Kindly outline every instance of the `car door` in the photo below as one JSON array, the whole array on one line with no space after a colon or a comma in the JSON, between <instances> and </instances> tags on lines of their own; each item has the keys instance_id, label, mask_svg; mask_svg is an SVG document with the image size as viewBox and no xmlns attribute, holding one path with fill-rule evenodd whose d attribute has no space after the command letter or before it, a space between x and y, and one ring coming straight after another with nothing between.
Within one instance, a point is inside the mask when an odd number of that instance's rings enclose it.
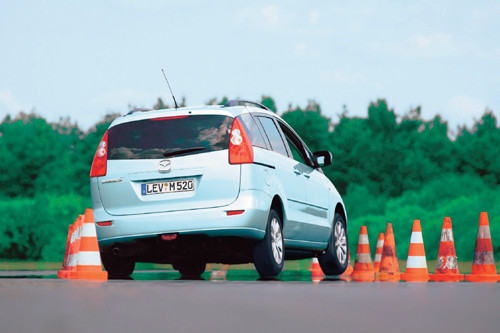
<instances>
[{"instance_id":1,"label":"car door","mask_svg":"<svg viewBox=\"0 0 500 333\"><path fill-rule=\"evenodd\" d=\"M290 127L280 120L279 122L280 127L286 139L289 148L292 153L293 159L299 163L297 167L304 179L305 186L307 207L306 211L307 215L307 229L306 236L308 241L322 243L327 242L330 234L329 199L330 196L329 189L331 183L324 175L320 169L315 167L314 159L309 149Z\"/></svg>"},{"instance_id":2,"label":"car door","mask_svg":"<svg viewBox=\"0 0 500 333\"><path fill-rule=\"evenodd\" d=\"M272 117L266 116L256 116L261 125L272 150L269 152L270 156L270 162L275 167L274 172L278 181L277 186L282 186L286 196L286 205L288 208L285 213L286 215L286 220L283 231L286 244L292 246L296 245L300 247L300 242L306 240L307 209L305 179L302 175L302 171L298 167L298 163L289 157L289 153L283 137L278 129L278 125Z\"/></svg>"}]
</instances>

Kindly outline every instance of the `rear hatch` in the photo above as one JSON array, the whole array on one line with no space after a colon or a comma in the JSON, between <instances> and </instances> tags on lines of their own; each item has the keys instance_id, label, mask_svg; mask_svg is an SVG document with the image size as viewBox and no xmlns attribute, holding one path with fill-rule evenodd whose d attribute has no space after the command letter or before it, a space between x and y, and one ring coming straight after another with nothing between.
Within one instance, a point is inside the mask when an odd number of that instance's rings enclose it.
<instances>
[{"instance_id":1,"label":"rear hatch","mask_svg":"<svg viewBox=\"0 0 500 333\"><path fill-rule=\"evenodd\" d=\"M231 126L233 121L233 117L223 114L191 114L178 116L178 115L124 122L108 129L108 150L107 175L98 179L99 192L104 209L111 215L143 214L206 208L225 206L235 201L239 193L240 183L240 165L230 165L228 161L228 150Z\"/></svg>"}]
</instances>

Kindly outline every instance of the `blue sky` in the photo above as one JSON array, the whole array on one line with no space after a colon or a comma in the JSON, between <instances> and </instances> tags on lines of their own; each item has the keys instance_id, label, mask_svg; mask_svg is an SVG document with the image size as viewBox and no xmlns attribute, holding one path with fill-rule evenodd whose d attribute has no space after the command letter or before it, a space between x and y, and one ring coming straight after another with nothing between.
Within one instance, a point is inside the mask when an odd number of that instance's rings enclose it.
<instances>
[{"instance_id":1,"label":"blue sky","mask_svg":"<svg viewBox=\"0 0 500 333\"><path fill-rule=\"evenodd\" d=\"M368 104L378 98L386 98L399 115L420 104L425 119L439 113L454 126L461 124L471 125L488 108L500 115L500 1L177 1L130 0L90 1L19 1L1 0L0 5L0 117L32 109L53 122L67 115L86 129L109 112L125 113L130 105L151 107L159 97L172 102L160 70L164 68L178 100L185 95L188 105L201 105L215 96L259 100L264 93L275 98L280 113L286 110L289 104L305 106L309 98L321 103L324 114L336 121L345 104L350 115L366 115Z\"/></svg>"}]
</instances>

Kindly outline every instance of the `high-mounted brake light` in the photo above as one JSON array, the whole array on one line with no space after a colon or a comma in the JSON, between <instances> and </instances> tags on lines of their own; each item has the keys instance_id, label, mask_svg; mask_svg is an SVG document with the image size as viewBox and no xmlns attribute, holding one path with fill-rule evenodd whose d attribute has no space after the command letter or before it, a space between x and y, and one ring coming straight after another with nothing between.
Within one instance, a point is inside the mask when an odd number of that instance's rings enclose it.
<instances>
[{"instance_id":1,"label":"high-mounted brake light","mask_svg":"<svg viewBox=\"0 0 500 333\"><path fill-rule=\"evenodd\" d=\"M90 177L96 177L105 176L107 172L107 166L108 144L108 132L106 131L99 145L95 154L90 173Z\"/></svg>"},{"instance_id":2,"label":"high-mounted brake light","mask_svg":"<svg viewBox=\"0 0 500 333\"><path fill-rule=\"evenodd\" d=\"M156 121L171 120L180 119L185 118L190 116L187 115L183 115L185 116L173 116L167 117L153 118L149 119L152 121Z\"/></svg>"},{"instance_id":3,"label":"high-mounted brake light","mask_svg":"<svg viewBox=\"0 0 500 333\"><path fill-rule=\"evenodd\" d=\"M233 122L230 135L229 152L229 164L238 164L253 163L253 148L249 138L241 122L238 118L235 118Z\"/></svg>"}]
</instances>

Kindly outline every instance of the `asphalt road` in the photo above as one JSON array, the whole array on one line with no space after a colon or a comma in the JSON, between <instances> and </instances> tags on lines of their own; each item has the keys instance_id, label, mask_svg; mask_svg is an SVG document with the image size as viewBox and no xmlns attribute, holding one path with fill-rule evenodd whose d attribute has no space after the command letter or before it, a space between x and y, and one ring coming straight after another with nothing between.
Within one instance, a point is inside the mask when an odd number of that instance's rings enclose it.
<instances>
[{"instance_id":1,"label":"asphalt road","mask_svg":"<svg viewBox=\"0 0 500 333\"><path fill-rule=\"evenodd\" d=\"M318 284L306 281L191 281L159 279L154 274L152 279L112 281L101 283L52 279L49 274L42 274L36 279L4 274L0 280L0 333L57 332L298 332L500 332L500 284L448 283L411 284L407 283L360 283L341 281L323 281Z\"/></svg>"}]
</instances>

